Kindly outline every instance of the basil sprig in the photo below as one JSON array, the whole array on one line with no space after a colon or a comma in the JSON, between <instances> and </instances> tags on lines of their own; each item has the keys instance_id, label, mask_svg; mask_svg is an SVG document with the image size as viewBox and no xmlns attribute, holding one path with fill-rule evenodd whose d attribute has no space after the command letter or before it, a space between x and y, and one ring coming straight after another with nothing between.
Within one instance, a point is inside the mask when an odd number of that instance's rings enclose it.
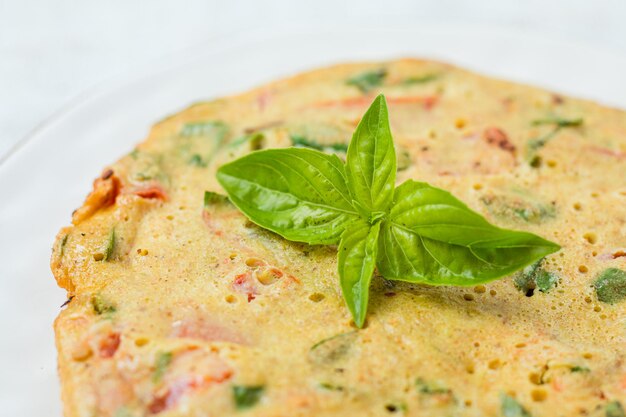
<instances>
[{"instance_id":1,"label":"basil sprig","mask_svg":"<svg viewBox=\"0 0 626 417\"><path fill-rule=\"evenodd\" d=\"M254 152L219 168L216 176L232 201L251 221L290 240L316 244L338 244L338 269L343 295L357 326L362 327L366 316L370 284L375 268L387 279L435 285L470 286L500 278L524 267L560 249L559 245L530 233L503 229L494 226L449 193L422 182L408 180L395 188L396 159L385 97L379 94L362 118L349 145L345 164L336 156L309 149L271 149Z\"/></svg>"}]
</instances>

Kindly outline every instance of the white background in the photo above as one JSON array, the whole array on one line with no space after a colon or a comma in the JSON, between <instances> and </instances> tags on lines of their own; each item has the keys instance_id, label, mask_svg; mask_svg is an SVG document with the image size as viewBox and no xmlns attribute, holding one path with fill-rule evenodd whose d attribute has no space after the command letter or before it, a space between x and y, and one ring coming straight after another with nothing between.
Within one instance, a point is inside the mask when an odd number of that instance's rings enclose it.
<instances>
[{"instance_id":1,"label":"white background","mask_svg":"<svg viewBox=\"0 0 626 417\"><path fill-rule=\"evenodd\" d=\"M0 157L39 124L77 96L95 85L174 51L198 45L215 43L228 34L254 29L335 24L391 26L395 23L406 25L443 24L475 25L489 28L502 27L557 40L564 40L611 50L626 57L626 0L477 0L465 1L443 0L424 1L410 0L322 0L308 1L286 0L253 1L213 0L106 0L0 0Z\"/></svg>"}]
</instances>

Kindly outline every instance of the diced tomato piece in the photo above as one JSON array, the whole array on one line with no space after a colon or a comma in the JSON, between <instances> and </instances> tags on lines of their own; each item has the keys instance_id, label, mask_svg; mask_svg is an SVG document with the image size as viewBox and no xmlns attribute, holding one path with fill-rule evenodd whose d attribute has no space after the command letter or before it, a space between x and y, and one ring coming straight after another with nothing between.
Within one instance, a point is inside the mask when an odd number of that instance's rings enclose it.
<instances>
[{"instance_id":1,"label":"diced tomato piece","mask_svg":"<svg viewBox=\"0 0 626 417\"><path fill-rule=\"evenodd\" d=\"M501 149L508 152L515 153L516 148L510 141L508 136L502 129L495 127L489 127L483 132L483 136L487 143L497 146Z\"/></svg>"},{"instance_id":2,"label":"diced tomato piece","mask_svg":"<svg viewBox=\"0 0 626 417\"><path fill-rule=\"evenodd\" d=\"M116 201L116 199L120 192L122 186L118 177L114 174L113 170L109 169L93 182L93 190L84 201L83 206L76 210L73 214L72 223L77 224L90 217L96 212L101 209L113 205Z\"/></svg>"},{"instance_id":3,"label":"diced tomato piece","mask_svg":"<svg viewBox=\"0 0 626 417\"><path fill-rule=\"evenodd\" d=\"M247 295L248 303L255 299L258 293L256 287L252 278L252 274L249 270L247 272L237 275L234 280L232 286L235 291L242 293Z\"/></svg>"},{"instance_id":4,"label":"diced tomato piece","mask_svg":"<svg viewBox=\"0 0 626 417\"><path fill-rule=\"evenodd\" d=\"M160 185L156 184L151 185L146 187L135 189L132 193L140 197L148 199L157 199L163 201L167 201L168 198L166 193Z\"/></svg>"},{"instance_id":5,"label":"diced tomato piece","mask_svg":"<svg viewBox=\"0 0 626 417\"><path fill-rule=\"evenodd\" d=\"M151 414L157 414L173 408L177 405L181 398L194 392L208 387L213 384L221 383L232 377L233 373L231 369L224 369L213 375L206 375L202 376L194 375L181 378L172 382L164 393L155 396L152 401L148 406L148 409Z\"/></svg>"},{"instance_id":6,"label":"diced tomato piece","mask_svg":"<svg viewBox=\"0 0 626 417\"><path fill-rule=\"evenodd\" d=\"M240 344L246 344L247 342L245 338L234 330L232 330L208 319L196 317L197 318L187 318L181 321L176 322L172 327L172 336L176 337L196 339L207 341L228 342Z\"/></svg>"},{"instance_id":7,"label":"diced tomato piece","mask_svg":"<svg viewBox=\"0 0 626 417\"><path fill-rule=\"evenodd\" d=\"M99 349L99 353L100 357L105 358L112 358L117 351L121 341L120 334L116 332L108 334L100 340L98 345Z\"/></svg>"}]
</instances>

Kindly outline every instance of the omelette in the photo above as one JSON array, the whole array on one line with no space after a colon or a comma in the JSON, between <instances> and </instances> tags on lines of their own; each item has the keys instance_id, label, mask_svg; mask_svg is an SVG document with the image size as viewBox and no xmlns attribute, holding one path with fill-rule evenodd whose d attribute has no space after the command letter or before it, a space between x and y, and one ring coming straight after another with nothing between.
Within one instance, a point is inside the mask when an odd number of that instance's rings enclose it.
<instances>
[{"instance_id":1,"label":"omelette","mask_svg":"<svg viewBox=\"0 0 626 417\"><path fill-rule=\"evenodd\" d=\"M55 278L69 296L54 324L65 417L284 416L475 416L534 417L581 416L624 417L626 405L626 112L536 88L489 78L438 62L405 59L396 61L341 64L270 83L240 95L198 103L157 123L143 142L99 174L83 204L72 215L72 224L58 232L50 262ZM351 135L375 95L386 95L397 157L397 184L412 178L449 191L496 226L531 232L558 243L563 249L522 270L497 281L472 287L432 286L386 280L376 273L372 281L368 317L362 329L355 325L342 297L337 270L337 247L290 242L253 224L226 197L215 177L218 167L256 150L302 146L345 157Z\"/></svg>"}]
</instances>

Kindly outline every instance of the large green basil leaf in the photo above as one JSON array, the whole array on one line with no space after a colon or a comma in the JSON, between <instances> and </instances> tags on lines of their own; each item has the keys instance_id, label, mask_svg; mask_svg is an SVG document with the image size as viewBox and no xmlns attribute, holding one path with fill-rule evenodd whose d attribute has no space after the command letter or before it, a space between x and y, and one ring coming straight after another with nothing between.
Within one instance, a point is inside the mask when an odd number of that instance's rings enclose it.
<instances>
[{"instance_id":1,"label":"large green basil leaf","mask_svg":"<svg viewBox=\"0 0 626 417\"><path fill-rule=\"evenodd\" d=\"M560 247L531 233L502 229L490 224L483 218L447 192L424 183L408 180L396 189L394 205L382 226L377 265L380 271L387 279L426 283L432 285L473 285L502 277L530 264L560 249Z\"/></svg>"},{"instance_id":2,"label":"large green basil leaf","mask_svg":"<svg viewBox=\"0 0 626 417\"><path fill-rule=\"evenodd\" d=\"M377 211L386 211L392 202L395 184L396 170L396 157L389 124L388 111L384 96L379 95L374 101L363 117L354 133L347 152L346 165L346 171L349 185L355 200L371 213Z\"/></svg>"},{"instance_id":3,"label":"large green basil leaf","mask_svg":"<svg viewBox=\"0 0 626 417\"><path fill-rule=\"evenodd\" d=\"M252 221L260 226L275 232L289 240L305 242L311 244L337 244L347 224L359 218L349 199L349 192L346 186L345 169L340 159L334 155L328 155L314 150L289 148L291 149L272 149L255 152L220 167L217 173L218 180L227 192L232 202Z\"/></svg>"},{"instance_id":4,"label":"large green basil leaf","mask_svg":"<svg viewBox=\"0 0 626 417\"><path fill-rule=\"evenodd\" d=\"M338 269L342 291L345 300L357 326L362 327L366 315L369 296L369 288L376 262L380 227L380 221L371 226L363 220L359 220L348 227L342 236L338 251Z\"/></svg>"}]
</instances>

